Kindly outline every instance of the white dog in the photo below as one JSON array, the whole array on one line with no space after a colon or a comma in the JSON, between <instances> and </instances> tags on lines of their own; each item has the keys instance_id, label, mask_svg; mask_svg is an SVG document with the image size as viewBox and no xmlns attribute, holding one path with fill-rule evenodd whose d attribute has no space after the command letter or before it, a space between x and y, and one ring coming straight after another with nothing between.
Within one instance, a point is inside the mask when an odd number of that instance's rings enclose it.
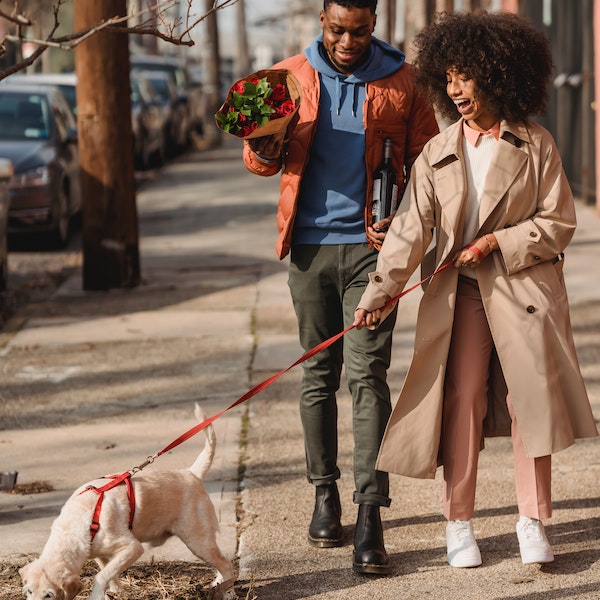
<instances>
[{"instance_id":1,"label":"white dog","mask_svg":"<svg viewBox=\"0 0 600 600\"><path fill-rule=\"evenodd\" d=\"M116 592L121 589L117 577L143 554L145 544L151 547L159 546L174 535L180 538L194 555L216 568L219 573L214 583L220 598L230 600L237 598L234 589L234 574L231 562L223 556L216 543L218 524L216 513L202 482L212 463L216 445L216 438L212 424L205 429L206 437L205 447L190 468L174 471L152 471L139 473L130 478L135 496L135 513L132 530L129 526L131 507L125 482L105 492L100 514L98 531L92 541L90 528L99 495L92 490L80 493L91 485L100 489L109 479L96 480L82 486L67 501L52 526L49 538L39 558L20 569L24 595L29 600L72 600L83 587L79 574L86 561L95 558L101 569L94 578L94 585L88 600L105 600L107 591ZM194 415L200 422L206 418L197 403Z\"/></svg>"}]
</instances>

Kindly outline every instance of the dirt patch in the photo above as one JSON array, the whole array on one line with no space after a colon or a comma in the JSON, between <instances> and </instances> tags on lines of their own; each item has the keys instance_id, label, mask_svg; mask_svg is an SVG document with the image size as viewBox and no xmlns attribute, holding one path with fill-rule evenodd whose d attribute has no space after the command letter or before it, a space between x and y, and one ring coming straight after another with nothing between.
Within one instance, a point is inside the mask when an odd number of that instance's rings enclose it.
<instances>
[{"instance_id":1,"label":"dirt patch","mask_svg":"<svg viewBox=\"0 0 600 600\"><path fill-rule=\"evenodd\" d=\"M15 485L13 489L3 492L6 493L18 495L27 495L43 493L50 492L54 490L53 486L47 482L43 481L36 481L31 483L19 484Z\"/></svg>"},{"instance_id":2,"label":"dirt patch","mask_svg":"<svg viewBox=\"0 0 600 600\"><path fill-rule=\"evenodd\" d=\"M123 589L122 593L109 595L115 600L213 600L215 595L211 585L214 578L214 570L194 563L173 562L147 565L135 565L129 568L121 579ZM3 591L2 596L3 600L22 600L21 581L17 570L31 559L27 559L18 564L0 564L0 587ZM89 562L84 567L80 576L86 585L80 594L82 598L89 595L97 569L95 563ZM253 600L257 599L252 590L243 590L236 588L239 598L245 600Z\"/></svg>"}]
</instances>

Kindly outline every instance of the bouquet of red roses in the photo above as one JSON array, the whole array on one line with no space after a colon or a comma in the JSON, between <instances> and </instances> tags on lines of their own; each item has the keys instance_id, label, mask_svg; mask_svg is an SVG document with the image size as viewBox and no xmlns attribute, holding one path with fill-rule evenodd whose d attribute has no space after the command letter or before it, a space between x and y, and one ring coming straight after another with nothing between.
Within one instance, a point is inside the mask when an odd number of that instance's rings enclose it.
<instances>
[{"instance_id":1,"label":"bouquet of red roses","mask_svg":"<svg viewBox=\"0 0 600 600\"><path fill-rule=\"evenodd\" d=\"M236 82L229 91L227 98L215 116L217 125L221 130L241 138L251 138L275 135L284 135L289 123L298 110L300 104L301 90L299 83L290 71L283 69L270 69L256 72Z\"/></svg>"}]
</instances>

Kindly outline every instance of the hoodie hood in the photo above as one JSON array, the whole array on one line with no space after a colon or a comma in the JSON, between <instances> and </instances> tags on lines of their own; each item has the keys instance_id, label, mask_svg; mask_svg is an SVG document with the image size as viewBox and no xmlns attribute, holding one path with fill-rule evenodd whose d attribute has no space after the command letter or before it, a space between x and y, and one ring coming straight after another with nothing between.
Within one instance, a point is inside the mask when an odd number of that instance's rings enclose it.
<instances>
[{"instance_id":1,"label":"hoodie hood","mask_svg":"<svg viewBox=\"0 0 600 600\"><path fill-rule=\"evenodd\" d=\"M401 68L405 60L405 56L403 52L372 36L366 60L350 75L343 74L335 69L329 61L327 53L323 43L323 37L321 33L315 40L311 46L304 51L310 65L320 74L321 78L328 78L334 86L324 83L328 88L333 87L337 114L340 114L342 102L342 85L348 85L352 87L350 94L354 99L353 103L352 114L356 115L359 98L358 87L370 82L389 76Z\"/></svg>"},{"instance_id":2,"label":"hoodie hood","mask_svg":"<svg viewBox=\"0 0 600 600\"><path fill-rule=\"evenodd\" d=\"M315 40L311 46L305 50L305 54L311 66L322 75L331 78L337 78L351 84L365 83L387 77L399 69L405 61L404 53L377 38L372 37L367 59L351 75L346 75L336 70L328 60L327 53L323 44L323 38L321 33Z\"/></svg>"}]
</instances>

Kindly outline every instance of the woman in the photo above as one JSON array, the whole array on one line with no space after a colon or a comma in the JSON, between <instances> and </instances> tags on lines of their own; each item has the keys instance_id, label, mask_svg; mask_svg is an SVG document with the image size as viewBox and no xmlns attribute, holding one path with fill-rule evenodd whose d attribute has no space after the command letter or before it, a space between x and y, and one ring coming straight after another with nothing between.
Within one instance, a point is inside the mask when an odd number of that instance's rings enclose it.
<instances>
[{"instance_id":1,"label":"woman","mask_svg":"<svg viewBox=\"0 0 600 600\"><path fill-rule=\"evenodd\" d=\"M455 567L475 567L483 562L472 529L478 457L484 434L512 436L518 510L517 534L523 563L545 563L555 558L541 521L551 516L551 454L571 446L577 438L598 435L575 353L562 268L563 253L576 227L574 202L552 135L528 118L544 110L552 62L547 39L516 14L443 14L417 36L419 81L442 116L456 121L428 143L412 169L409 208L395 217L368 285L355 313L355 326L376 327L390 310L386 303L401 292L413 271L421 264L424 277L449 264L429 281L420 305L413 360L381 445L377 468L411 477L434 478L437 465L443 465L448 562Z\"/></svg>"}]
</instances>

